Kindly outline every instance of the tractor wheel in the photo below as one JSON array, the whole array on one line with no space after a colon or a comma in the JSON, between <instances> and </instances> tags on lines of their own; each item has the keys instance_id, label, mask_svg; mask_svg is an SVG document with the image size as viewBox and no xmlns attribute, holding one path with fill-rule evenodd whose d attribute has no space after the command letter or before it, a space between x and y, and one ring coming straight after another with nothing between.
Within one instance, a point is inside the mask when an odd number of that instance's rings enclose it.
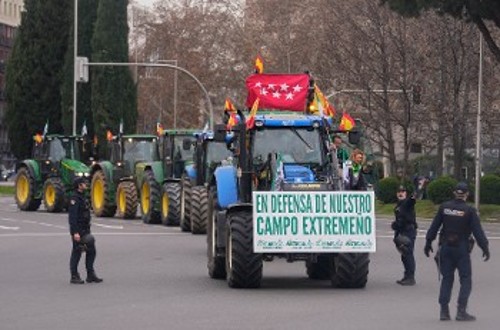
<instances>
[{"instance_id":1,"label":"tractor wheel","mask_svg":"<svg viewBox=\"0 0 500 330\"><path fill-rule=\"evenodd\" d=\"M253 232L252 215L251 211L238 211L229 214L227 219L229 226L226 231L226 259L227 281L229 286L235 288L255 288L260 287L262 278L263 262L261 255L253 253Z\"/></svg>"},{"instance_id":2,"label":"tractor wheel","mask_svg":"<svg viewBox=\"0 0 500 330\"><path fill-rule=\"evenodd\" d=\"M218 251L217 244L217 238L219 234L217 231L217 217L218 207L216 193L211 190L209 198L209 203L207 223L207 252L208 262L207 264L209 276L214 279L222 279L226 278L225 259L225 255L224 251Z\"/></svg>"},{"instance_id":3,"label":"tractor wheel","mask_svg":"<svg viewBox=\"0 0 500 330\"><path fill-rule=\"evenodd\" d=\"M16 193L15 198L18 208L23 211L37 211L41 203L41 200L35 198L36 189L35 184L35 178L31 176L30 171L25 167L21 167L17 173L16 180Z\"/></svg>"},{"instance_id":4,"label":"tractor wheel","mask_svg":"<svg viewBox=\"0 0 500 330\"><path fill-rule=\"evenodd\" d=\"M208 192L206 186L194 186L191 191L191 207L190 211L191 225L191 232L194 234L205 234L207 231Z\"/></svg>"},{"instance_id":5,"label":"tractor wheel","mask_svg":"<svg viewBox=\"0 0 500 330\"><path fill-rule=\"evenodd\" d=\"M180 226L182 231L187 232L191 230L190 216L191 200L191 183L189 179L186 178L182 179L181 211Z\"/></svg>"},{"instance_id":6,"label":"tractor wheel","mask_svg":"<svg viewBox=\"0 0 500 330\"><path fill-rule=\"evenodd\" d=\"M116 210L116 204L112 203L111 198L110 184L102 170L98 170L92 177L91 186L91 201L93 210L96 217L114 217Z\"/></svg>"},{"instance_id":7,"label":"tractor wheel","mask_svg":"<svg viewBox=\"0 0 500 330\"><path fill-rule=\"evenodd\" d=\"M140 208L143 222L147 224L157 224L161 222L161 216L159 211L154 209L155 205L160 199L160 186L156 181L153 172L147 169L144 173L143 180L141 186L141 206Z\"/></svg>"},{"instance_id":8,"label":"tractor wheel","mask_svg":"<svg viewBox=\"0 0 500 330\"><path fill-rule=\"evenodd\" d=\"M45 207L48 212L55 212L53 213L61 212L66 206L65 193L65 189L61 179L56 177L50 178L45 181L43 189L43 203Z\"/></svg>"},{"instance_id":9,"label":"tractor wheel","mask_svg":"<svg viewBox=\"0 0 500 330\"><path fill-rule=\"evenodd\" d=\"M134 183L130 181L124 181L119 184L117 190L116 196L117 204L118 217L125 219L134 219L137 213L138 198L137 194L137 190Z\"/></svg>"},{"instance_id":10,"label":"tractor wheel","mask_svg":"<svg viewBox=\"0 0 500 330\"><path fill-rule=\"evenodd\" d=\"M330 279L332 260L330 255L317 255L317 262L312 262L307 259L306 263L307 274L310 279L321 280L326 280Z\"/></svg>"},{"instance_id":11,"label":"tractor wheel","mask_svg":"<svg viewBox=\"0 0 500 330\"><path fill-rule=\"evenodd\" d=\"M168 182L163 185L162 189L161 202L161 221L163 225L170 226L175 226L179 225L180 221L181 213L181 194L182 188L179 182Z\"/></svg>"},{"instance_id":12,"label":"tractor wheel","mask_svg":"<svg viewBox=\"0 0 500 330\"><path fill-rule=\"evenodd\" d=\"M340 253L333 258L333 262L331 274L331 278L332 286L342 288L363 288L366 286L369 270L369 253Z\"/></svg>"}]
</instances>

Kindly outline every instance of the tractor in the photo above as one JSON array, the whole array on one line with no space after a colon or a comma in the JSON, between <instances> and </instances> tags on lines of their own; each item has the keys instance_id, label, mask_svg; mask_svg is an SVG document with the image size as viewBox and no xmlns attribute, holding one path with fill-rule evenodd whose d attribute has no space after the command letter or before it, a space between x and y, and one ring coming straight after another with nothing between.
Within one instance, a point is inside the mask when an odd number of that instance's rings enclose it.
<instances>
[{"instance_id":1,"label":"tractor","mask_svg":"<svg viewBox=\"0 0 500 330\"><path fill-rule=\"evenodd\" d=\"M79 176L88 177L90 173L90 169L84 162L82 155L84 151L82 148L84 144L84 137L78 136L48 135L44 137L36 135L32 155L32 159L26 159L16 165L16 192L15 199L20 210L27 211L37 211L43 199L44 206L48 212L60 212L66 209L68 200L73 190L73 182L74 178Z\"/></svg>"},{"instance_id":2,"label":"tractor","mask_svg":"<svg viewBox=\"0 0 500 330\"><path fill-rule=\"evenodd\" d=\"M194 162L186 167L185 173L189 176L191 183L191 194L190 203L185 204L186 209L189 209L190 218L189 221L184 221L181 227L182 231L190 231L194 234L206 234L206 229L208 212L208 189L214 182L213 174L218 166L231 160L232 156L225 143L214 141L212 132L195 133L196 139L194 146ZM183 148L188 150L192 148L193 144L190 139L184 140Z\"/></svg>"},{"instance_id":3,"label":"tractor","mask_svg":"<svg viewBox=\"0 0 500 330\"><path fill-rule=\"evenodd\" d=\"M196 130L186 129L181 130L165 130L163 135L162 146L163 151L164 181L158 181L162 185L161 192L161 222L165 225L170 226L181 225L182 229L189 221L189 213L186 213L186 209L185 205L189 203L191 192L191 180L188 178L194 174L186 172L186 168L192 171L192 166L190 167L193 161L193 149L189 146L196 141L195 135Z\"/></svg>"},{"instance_id":4,"label":"tractor","mask_svg":"<svg viewBox=\"0 0 500 330\"><path fill-rule=\"evenodd\" d=\"M113 217L118 209L119 218L130 219L136 217L138 202L140 198L140 208L142 221L147 224L160 222L160 209L159 205L160 187L159 182L163 182L163 167L159 156L158 137L154 135L141 134L120 135L108 138L107 148L109 160L100 161L92 166L91 198L94 214L99 217Z\"/></svg>"}]
</instances>

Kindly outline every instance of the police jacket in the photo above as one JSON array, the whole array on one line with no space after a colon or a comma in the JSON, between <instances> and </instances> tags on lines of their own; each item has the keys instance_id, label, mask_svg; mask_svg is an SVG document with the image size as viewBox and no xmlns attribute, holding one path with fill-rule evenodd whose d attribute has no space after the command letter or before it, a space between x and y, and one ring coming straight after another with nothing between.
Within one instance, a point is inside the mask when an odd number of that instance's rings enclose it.
<instances>
[{"instance_id":1,"label":"police jacket","mask_svg":"<svg viewBox=\"0 0 500 330\"><path fill-rule=\"evenodd\" d=\"M488 250L488 241L483 230L475 208L467 205L465 201L461 199L456 199L443 203L440 207L427 233L426 238L427 242L432 242L436 237L439 229L442 227L440 237L442 244L455 245L468 239L472 233L482 251Z\"/></svg>"},{"instance_id":2,"label":"police jacket","mask_svg":"<svg viewBox=\"0 0 500 330\"><path fill-rule=\"evenodd\" d=\"M73 235L76 233L80 234L82 236L90 233L90 206L84 195L76 190L71 197L69 203L68 212L69 210L69 222L70 234Z\"/></svg>"},{"instance_id":3,"label":"police jacket","mask_svg":"<svg viewBox=\"0 0 500 330\"><path fill-rule=\"evenodd\" d=\"M415 229L417 228L415 209L414 207L416 202L415 198L410 197L403 200L398 200L397 204L394 209L395 219L395 231L405 231Z\"/></svg>"}]
</instances>

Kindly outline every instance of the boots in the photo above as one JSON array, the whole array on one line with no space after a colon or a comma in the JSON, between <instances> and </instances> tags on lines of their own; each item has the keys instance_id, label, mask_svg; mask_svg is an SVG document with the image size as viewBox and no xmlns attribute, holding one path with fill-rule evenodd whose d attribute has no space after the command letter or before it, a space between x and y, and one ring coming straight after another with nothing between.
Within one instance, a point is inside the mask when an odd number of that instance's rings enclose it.
<instances>
[{"instance_id":1,"label":"boots","mask_svg":"<svg viewBox=\"0 0 500 330\"><path fill-rule=\"evenodd\" d=\"M93 283L91 282L98 283L99 283L103 281L103 279L96 276L95 272L88 272L88 274L86 280L87 283Z\"/></svg>"},{"instance_id":2,"label":"boots","mask_svg":"<svg viewBox=\"0 0 500 330\"><path fill-rule=\"evenodd\" d=\"M456 320L459 321L475 321L476 319L476 317L467 313L466 311L466 307L464 306L458 306L457 311Z\"/></svg>"},{"instance_id":3,"label":"boots","mask_svg":"<svg viewBox=\"0 0 500 330\"><path fill-rule=\"evenodd\" d=\"M84 281L81 279L79 274L75 274L77 275L72 275L71 278L70 283L73 284L84 284Z\"/></svg>"},{"instance_id":4,"label":"boots","mask_svg":"<svg viewBox=\"0 0 500 330\"><path fill-rule=\"evenodd\" d=\"M412 286L416 284L414 277L406 277L406 275L403 279L396 281L399 284L403 286Z\"/></svg>"},{"instance_id":5,"label":"boots","mask_svg":"<svg viewBox=\"0 0 500 330\"><path fill-rule=\"evenodd\" d=\"M440 320L443 321L447 321L451 319L448 305L441 305L440 316Z\"/></svg>"}]
</instances>

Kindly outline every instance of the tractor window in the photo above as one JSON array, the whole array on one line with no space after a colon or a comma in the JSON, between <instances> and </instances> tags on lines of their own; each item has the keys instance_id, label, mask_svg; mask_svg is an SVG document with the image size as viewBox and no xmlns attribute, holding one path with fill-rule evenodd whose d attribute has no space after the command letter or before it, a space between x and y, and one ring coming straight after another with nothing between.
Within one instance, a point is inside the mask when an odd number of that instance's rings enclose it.
<instances>
[{"instance_id":1,"label":"tractor window","mask_svg":"<svg viewBox=\"0 0 500 330\"><path fill-rule=\"evenodd\" d=\"M207 146L207 164L218 163L225 159L232 156L232 152L228 150L228 149L225 143L215 142L209 142Z\"/></svg>"},{"instance_id":2,"label":"tractor window","mask_svg":"<svg viewBox=\"0 0 500 330\"><path fill-rule=\"evenodd\" d=\"M130 139L125 141L124 148L124 160L127 161L137 162L138 161L143 161L147 162L158 161L159 159L157 144L155 141L147 140L141 140L139 141Z\"/></svg>"},{"instance_id":3,"label":"tractor window","mask_svg":"<svg viewBox=\"0 0 500 330\"><path fill-rule=\"evenodd\" d=\"M193 147L188 150L184 150L183 147L183 140L187 138L191 138L194 143L195 141L195 137L185 136L180 135L174 137L174 160L178 160L191 161L193 160L194 150L195 148Z\"/></svg>"},{"instance_id":4,"label":"tractor window","mask_svg":"<svg viewBox=\"0 0 500 330\"><path fill-rule=\"evenodd\" d=\"M59 139L55 139L50 142L50 146L49 159L56 162L60 161L65 158L67 157L66 154L66 150L63 145L62 141Z\"/></svg>"},{"instance_id":5,"label":"tractor window","mask_svg":"<svg viewBox=\"0 0 500 330\"><path fill-rule=\"evenodd\" d=\"M305 128L292 128L267 129L257 130L255 133L253 147L254 145L253 157L265 161L270 153L279 153L283 156L283 161L287 163L316 163L321 164L322 160L320 140L319 134L317 130L309 130Z\"/></svg>"}]
</instances>

